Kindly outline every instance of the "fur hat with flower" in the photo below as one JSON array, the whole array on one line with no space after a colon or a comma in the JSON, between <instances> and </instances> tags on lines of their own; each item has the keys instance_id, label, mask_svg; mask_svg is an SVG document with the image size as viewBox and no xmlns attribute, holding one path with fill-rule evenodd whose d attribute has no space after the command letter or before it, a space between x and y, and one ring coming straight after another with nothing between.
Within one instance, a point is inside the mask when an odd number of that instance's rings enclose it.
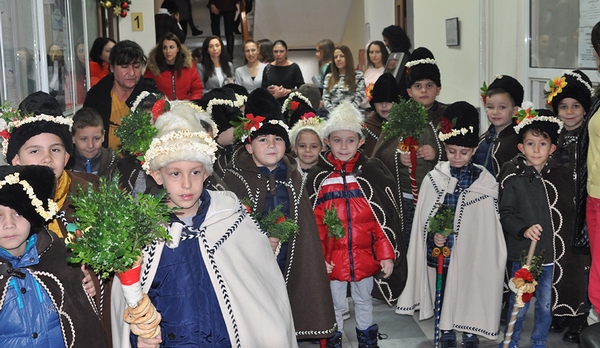
<instances>
[{"instance_id":1,"label":"fur hat with flower","mask_svg":"<svg viewBox=\"0 0 600 348\"><path fill-rule=\"evenodd\" d=\"M234 91L229 88L215 88L206 93L205 93L200 101L200 105L212 118L218 127L220 131L224 131L234 126L230 123L237 121L242 116L242 112L239 107L242 105L238 100Z\"/></svg>"},{"instance_id":2,"label":"fur hat with flower","mask_svg":"<svg viewBox=\"0 0 600 348\"><path fill-rule=\"evenodd\" d=\"M419 47L412 52L407 63L405 65L406 86L409 88L417 81L428 79L433 81L438 87L441 87L441 79L440 72L433 54L430 50L424 47Z\"/></svg>"},{"instance_id":3,"label":"fur hat with flower","mask_svg":"<svg viewBox=\"0 0 600 348\"><path fill-rule=\"evenodd\" d=\"M4 130L0 133L4 139L3 144L3 151L6 156L6 160L9 164L23 145L31 138L43 133L49 133L54 134L59 137L62 141L66 151L71 156L73 152L73 144L71 132L72 119L63 116L61 107L56 99L47 93L38 91L25 98L19 105L19 112L12 112L7 110L3 110L2 117L6 124Z\"/></svg>"},{"instance_id":4,"label":"fur hat with flower","mask_svg":"<svg viewBox=\"0 0 600 348\"><path fill-rule=\"evenodd\" d=\"M489 93L493 93L497 91L494 90L501 90L509 94L513 101L515 106L520 106L523 102L524 95L524 91L523 87L519 81L512 77L508 75L496 75L495 80L485 89L484 93L489 97Z\"/></svg>"},{"instance_id":5,"label":"fur hat with flower","mask_svg":"<svg viewBox=\"0 0 600 348\"><path fill-rule=\"evenodd\" d=\"M545 87L545 95L547 98L547 103L552 106L555 115L558 115L558 107L561 101L566 98L572 98L578 101L584 109L587 114L591 108L592 100L592 96L594 92L591 81L587 75L580 70L564 71L561 76L549 80Z\"/></svg>"},{"instance_id":6,"label":"fur hat with flower","mask_svg":"<svg viewBox=\"0 0 600 348\"><path fill-rule=\"evenodd\" d=\"M56 180L52 169L46 166L30 165L26 166L0 166L0 205L11 208L21 215L31 224L32 228L42 227L47 221L53 218L58 211L58 205L53 201L54 193L54 189Z\"/></svg>"},{"instance_id":7,"label":"fur hat with flower","mask_svg":"<svg viewBox=\"0 0 600 348\"><path fill-rule=\"evenodd\" d=\"M332 110L327 120L322 127L321 134L322 139L328 138L332 132L346 130L356 132L361 139L363 136L363 125L364 117L358 109L348 101L344 101Z\"/></svg>"},{"instance_id":8,"label":"fur hat with flower","mask_svg":"<svg viewBox=\"0 0 600 348\"><path fill-rule=\"evenodd\" d=\"M153 93L146 91L142 91L136 98L132 104L132 107L130 108L130 112L142 111L146 111L152 114L153 120L155 120L161 115L165 112L170 111L171 103L163 94L159 93Z\"/></svg>"},{"instance_id":9,"label":"fur hat with flower","mask_svg":"<svg viewBox=\"0 0 600 348\"><path fill-rule=\"evenodd\" d=\"M475 107L469 103L464 101L459 101L448 106L444 112L440 124L440 128L438 138L446 144L455 145L470 148L477 148L479 141L479 115Z\"/></svg>"},{"instance_id":10,"label":"fur hat with flower","mask_svg":"<svg viewBox=\"0 0 600 348\"><path fill-rule=\"evenodd\" d=\"M156 120L155 126L159 132L153 139L149 148L145 153L144 158L144 163L142 167L147 173L158 170L173 162L182 161L198 162L202 163L206 172L211 175L213 168L213 164L217 147L216 143L204 130L197 117L194 112L187 111L183 108L178 108L164 114Z\"/></svg>"},{"instance_id":11,"label":"fur hat with flower","mask_svg":"<svg viewBox=\"0 0 600 348\"><path fill-rule=\"evenodd\" d=\"M284 102L282 108L282 113L284 116L285 120L290 127L293 127L301 118L304 114L311 113L315 114L315 111L310 100L299 91L295 91L290 93Z\"/></svg>"},{"instance_id":12,"label":"fur hat with flower","mask_svg":"<svg viewBox=\"0 0 600 348\"><path fill-rule=\"evenodd\" d=\"M318 136L321 141L321 145L324 145L320 136L321 134L321 129L325 122L323 119L317 116L313 113L307 113L300 117L300 118L291 129L289 133L289 137L291 142L291 146L295 148L297 139L300 133L304 131L313 131Z\"/></svg>"},{"instance_id":13,"label":"fur hat with flower","mask_svg":"<svg viewBox=\"0 0 600 348\"><path fill-rule=\"evenodd\" d=\"M234 138L238 141L245 143L251 143L258 135L274 135L279 136L284 139L287 149L290 145L289 134L289 128L283 119L280 104L266 89L258 88L249 94L245 109L245 117L241 117L234 131Z\"/></svg>"},{"instance_id":14,"label":"fur hat with flower","mask_svg":"<svg viewBox=\"0 0 600 348\"><path fill-rule=\"evenodd\" d=\"M514 128L515 132L520 135L521 141L527 131L533 129L542 131L550 137L552 144L557 144L558 137L564 126L563 122L559 118L555 116L551 110L543 109L534 109L533 103L529 101L525 101L515 117L517 120L517 124Z\"/></svg>"}]
</instances>

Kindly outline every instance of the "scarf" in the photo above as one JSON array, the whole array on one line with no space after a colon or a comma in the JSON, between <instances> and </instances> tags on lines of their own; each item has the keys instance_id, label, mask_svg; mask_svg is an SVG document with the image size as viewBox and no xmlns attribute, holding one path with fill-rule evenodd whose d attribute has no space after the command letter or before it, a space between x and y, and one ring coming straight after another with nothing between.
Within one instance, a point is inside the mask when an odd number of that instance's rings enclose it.
<instances>
[{"instance_id":1,"label":"scarf","mask_svg":"<svg viewBox=\"0 0 600 348\"><path fill-rule=\"evenodd\" d=\"M58 204L60 210L62 210L64 204L67 196L69 192L69 188L71 183L71 180L68 174L64 170L61 175L57 181L57 186L54 197L54 201ZM49 223L48 228L49 230L57 234L61 238L65 238L61 230L57 219L54 219Z\"/></svg>"}]
</instances>

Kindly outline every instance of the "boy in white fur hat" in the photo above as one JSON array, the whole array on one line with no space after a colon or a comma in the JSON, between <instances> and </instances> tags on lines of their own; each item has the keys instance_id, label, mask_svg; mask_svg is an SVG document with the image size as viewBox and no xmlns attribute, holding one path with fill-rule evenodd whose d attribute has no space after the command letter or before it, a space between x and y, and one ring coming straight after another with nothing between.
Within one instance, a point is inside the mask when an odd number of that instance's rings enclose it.
<instances>
[{"instance_id":1,"label":"boy in white fur hat","mask_svg":"<svg viewBox=\"0 0 600 348\"><path fill-rule=\"evenodd\" d=\"M309 171L307 188L312 202L322 244L333 299L338 331L329 341L328 347L341 347L342 314L345 308L347 284L350 283L357 325L356 330L360 347L377 347L378 325L373 323L371 294L375 285L374 296L390 303L395 300L403 289L406 278L406 262L400 233L402 224L398 204L391 193L395 185L392 175L380 160L366 157L359 148L364 142L362 131L363 118L358 110L347 101L334 109L322 128L321 137L330 150L320 154L319 162ZM326 218L333 209L337 212L336 223ZM332 236L332 231L336 229L332 224L343 230L343 235Z\"/></svg>"},{"instance_id":2,"label":"boy in white fur hat","mask_svg":"<svg viewBox=\"0 0 600 348\"><path fill-rule=\"evenodd\" d=\"M113 285L113 345L121 347L131 346L147 347L161 344L166 346L214 344L218 346L251 347L297 347L292 316L284 281L274 259L268 239L258 228L244 207L232 193L207 191L204 187L204 181L212 172L216 144L192 114L175 112L175 108L156 119L155 127L159 130L145 155L144 169L157 183L165 188L169 196L168 205L178 210L171 217L169 229L172 240L147 246L144 250L144 259L141 274L141 285L162 317L160 336L146 339L130 334L128 325L121 319L125 304L122 297L120 284Z\"/></svg>"}]
</instances>

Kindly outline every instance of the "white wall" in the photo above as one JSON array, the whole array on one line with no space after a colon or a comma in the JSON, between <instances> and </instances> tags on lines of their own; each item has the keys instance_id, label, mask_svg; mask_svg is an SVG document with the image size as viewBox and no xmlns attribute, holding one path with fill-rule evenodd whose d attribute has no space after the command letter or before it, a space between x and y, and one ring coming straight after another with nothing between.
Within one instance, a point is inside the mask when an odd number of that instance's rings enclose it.
<instances>
[{"instance_id":1,"label":"white wall","mask_svg":"<svg viewBox=\"0 0 600 348\"><path fill-rule=\"evenodd\" d=\"M364 0L364 11L365 23L369 25L369 33L365 33L365 40L369 41L373 41L377 40L382 41L383 39L381 34L384 28L390 25L393 25L395 20L394 15L394 0Z\"/></svg>"},{"instance_id":2,"label":"white wall","mask_svg":"<svg viewBox=\"0 0 600 348\"><path fill-rule=\"evenodd\" d=\"M156 44L155 39L154 8L149 0L139 0L132 2L131 9L126 18L119 18L119 36L121 40L126 39L134 41L140 45L147 55ZM143 31L133 31L132 18L131 12L141 12L143 15Z\"/></svg>"}]
</instances>

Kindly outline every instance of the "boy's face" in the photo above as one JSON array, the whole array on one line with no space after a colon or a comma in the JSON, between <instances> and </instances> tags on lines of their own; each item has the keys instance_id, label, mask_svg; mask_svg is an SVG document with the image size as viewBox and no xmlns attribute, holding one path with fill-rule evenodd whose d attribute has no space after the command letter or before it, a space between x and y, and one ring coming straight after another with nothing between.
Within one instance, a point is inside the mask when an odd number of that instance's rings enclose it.
<instances>
[{"instance_id":1,"label":"boy's face","mask_svg":"<svg viewBox=\"0 0 600 348\"><path fill-rule=\"evenodd\" d=\"M346 162L352 159L355 155L359 147L363 145L364 139L360 137L356 132L348 130L341 130L339 131L335 131L330 134L329 137L324 139L325 143L330 147L332 153L336 159L341 161Z\"/></svg>"},{"instance_id":2,"label":"boy's face","mask_svg":"<svg viewBox=\"0 0 600 348\"><path fill-rule=\"evenodd\" d=\"M199 199L203 189L203 184L205 180L209 175L205 170L204 166L201 162L181 161L177 161L169 164L159 170L150 173L158 185L163 185L167 192L169 198L167 205L172 208L181 208L176 212L184 217L192 216L196 215L199 205Z\"/></svg>"},{"instance_id":3,"label":"boy's face","mask_svg":"<svg viewBox=\"0 0 600 348\"><path fill-rule=\"evenodd\" d=\"M583 124L583 119L585 114L585 110L581 104L576 99L572 98L565 98L560 101L557 109L558 111L558 117L564 122L565 128L567 131L573 130L579 127Z\"/></svg>"},{"instance_id":4,"label":"boy's face","mask_svg":"<svg viewBox=\"0 0 600 348\"><path fill-rule=\"evenodd\" d=\"M260 135L253 139L251 143L245 145L246 150L251 154L255 163L259 167L266 167L270 170L274 170L277 166L278 162L283 158L286 148L285 140L279 136L271 134L267 135Z\"/></svg>"},{"instance_id":5,"label":"boy's face","mask_svg":"<svg viewBox=\"0 0 600 348\"><path fill-rule=\"evenodd\" d=\"M494 125L496 129L500 131L512 123L512 119L518 110L518 107L513 105L510 95L507 93L496 93L486 98L486 109L488 120Z\"/></svg>"},{"instance_id":6,"label":"boy's face","mask_svg":"<svg viewBox=\"0 0 600 348\"><path fill-rule=\"evenodd\" d=\"M429 79L421 80L416 82L409 88L407 88L407 92L410 97L414 100L420 103L428 110L432 107L435 102L436 98L439 94L441 90L441 87L437 86L436 83Z\"/></svg>"},{"instance_id":7,"label":"boy's face","mask_svg":"<svg viewBox=\"0 0 600 348\"><path fill-rule=\"evenodd\" d=\"M27 220L13 209L6 206L0 205L0 247L6 250L12 255L16 257L22 256L24 254L26 247L26 241L29 236L31 224Z\"/></svg>"},{"instance_id":8,"label":"boy's face","mask_svg":"<svg viewBox=\"0 0 600 348\"><path fill-rule=\"evenodd\" d=\"M300 164L303 169L308 169L315 165L318 161L318 156L321 151L322 147L321 141L315 132L311 131L303 131L298 134L295 146L294 151L298 157Z\"/></svg>"},{"instance_id":9,"label":"boy's face","mask_svg":"<svg viewBox=\"0 0 600 348\"><path fill-rule=\"evenodd\" d=\"M42 133L32 137L26 141L12 160L12 165L41 165L46 166L52 169L57 179L61 176L68 161L70 156L66 151L64 144L60 137L52 133Z\"/></svg>"},{"instance_id":10,"label":"boy's face","mask_svg":"<svg viewBox=\"0 0 600 348\"><path fill-rule=\"evenodd\" d=\"M377 102L379 103L374 103L375 108L377 113L378 114L383 118L387 120L389 117L389 111L392 107L392 103L390 102Z\"/></svg>"},{"instance_id":11,"label":"boy's face","mask_svg":"<svg viewBox=\"0 0 600 348\"><path fill-rule=\"evenodd\" d=\"M477 148L473 148L465 147L457 145L449 144L444 144L446 154L449 162L451 166L457 168L461 168L469 163Z\"/></svg>"},{"instance_id":12,"label":"boy's face","mask_svg":"<svg viewBox=\"0 0 600 348\"><path fill-rule=\"evenodd\" d=\"M75 133L73 137L73 141L79 153L83 156L88 159L94 158L99 152L102 147L102 145L104 138L104 131L101 126L89 126L91 127L78 128Z\"/></svg>"},{"instance_id":13,"label":"boy's face","mask_svg":"<svg viewBox=\"0 0 600 348\"><path fill-rule=\"evenodd\" d=\"M538 135L539 136L534 135L531 131L527 131L523 138L523 142L518 144L518 148L525 156L527 160L527 164L533 166L539 173L547 162L549 157L556 149L556 145L552 144L550 140Z\"/></svg>"}]
</instances>

